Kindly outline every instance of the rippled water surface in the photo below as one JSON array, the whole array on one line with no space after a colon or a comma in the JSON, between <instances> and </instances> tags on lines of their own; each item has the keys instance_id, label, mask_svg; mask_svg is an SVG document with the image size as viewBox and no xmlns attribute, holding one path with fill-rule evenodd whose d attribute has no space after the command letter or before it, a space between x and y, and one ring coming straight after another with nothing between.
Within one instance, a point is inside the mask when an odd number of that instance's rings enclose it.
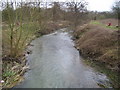
<instances>
[{"instance_id":1,"label":"rippled water surface","mask_svg":"<svg viewBox=\"0 0 120 90\"><path fill-rule=\"evenodd\" d=\"M33 53L28 56L28 61L30 68L30 69L25 75L25 80L17 86L15 87L24 88L94 88L99 87L98 84L108 85L109 80L107 78L104 74L101 74L95 71L90 67L84 64L81 57L80 56L78 51L74 48L74 44L69 33L64 31L67 29L62 29L60 30L59 30L54 33L47 35L45 35L32 41L31 44L34 46L30 46L28 47L32 52Z\"/></svg>"}]
</instances>

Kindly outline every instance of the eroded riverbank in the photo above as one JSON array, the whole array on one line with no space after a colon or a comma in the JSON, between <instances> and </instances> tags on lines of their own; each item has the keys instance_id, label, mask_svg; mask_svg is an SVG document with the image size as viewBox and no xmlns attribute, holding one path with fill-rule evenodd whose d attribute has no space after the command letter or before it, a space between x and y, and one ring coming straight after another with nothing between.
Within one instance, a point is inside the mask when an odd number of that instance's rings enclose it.
<instances>
[{"instance_id":1,"label":"eroded riverbank","mask_svg":"<svg viewBox=\"0 0 120 90\"><path fill-rule=\"evenodd\" d=\"M32 50L32 54L28 55L28 61L30 68L30 69L25 75L25 80L17 86L15 87L18 88L98 88L101 86L98 84L103 84L103 86L108 87L110 87L108 78L105 75L95 71L90 67L84 64L81 57L80 58L79 53L74 47L74 43L71 38L71 36L68 32L64 32L66 31L66 29L62 29L57 31L56 32L51 34L45 35L32 41L31 44L34 46L29 46L28 49Z\"/></svg>"}]
</instances>

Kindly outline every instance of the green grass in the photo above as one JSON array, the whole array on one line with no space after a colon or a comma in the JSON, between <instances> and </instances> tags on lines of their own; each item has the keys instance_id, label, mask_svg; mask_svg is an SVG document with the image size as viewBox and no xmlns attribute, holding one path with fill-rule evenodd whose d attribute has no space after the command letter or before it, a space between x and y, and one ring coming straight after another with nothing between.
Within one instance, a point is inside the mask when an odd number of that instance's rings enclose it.
<instances>
[{"instance_id":1,"label":"green grass","mask_svg":"<svg viewBox=\"0 0 120 90\"><path fill-rule=\"evenodd\" d=\"M102 24L100 22L96 21L91 21L90 24Z\"/></svg>"},{"instance_id":2,"label":"green grass","mask_svg":"<svg viewBox=\"0 0 120 90\"><path fill-rule=\"evenodd\" d=\"M117 30L120 29L120 28L118 28L114 26L108 26L103 24L98 21L91 21L90 24L99 25L103 27L108 28L113 30Z\"/></svg>"},{"instance_id":3,"label":"green grass","mask_svg":"<svg viewBox=\"0 0 120 90\"><path fill-rule=\"evenodd\" d=\"M115 30L119 30L120 28L116 28L115 26L104 26L107 28Z\"/></svg>"},{"instance_id":4,"label":"green grass","mask_svg":"<svg viewBox=\"0 0 120 90\"><path fill-rule=\"evenodd\" d=\"M2 76L5 77L10 77L15 75L16 73L13 71L8 70L10 71L5 71Z\"/></svg>"}]
</instances>

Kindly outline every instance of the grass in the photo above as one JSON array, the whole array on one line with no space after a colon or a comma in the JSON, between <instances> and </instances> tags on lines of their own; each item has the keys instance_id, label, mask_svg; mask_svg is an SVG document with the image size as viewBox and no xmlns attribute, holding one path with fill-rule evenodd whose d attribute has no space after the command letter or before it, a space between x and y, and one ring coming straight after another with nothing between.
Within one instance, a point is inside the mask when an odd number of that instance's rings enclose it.
<instances>
[{"instance_id":1,"label":"grass","mask_svg":"<svg viewBox=\"0 0 120 90\"><path fill-rule=\"evenodd\" d=\"M118 88L120 84L120 81L118 80L119 78L118 72L113 71L105 67L105 64L101 63L97 61L90 60L86 59L83 59L86 64L92 67L97 71L100 71L98 72L103 73L107 75L110 81L113 88Z\"/></svg>"},{"instance_id":2,"label":"grass","mask_svg":"<svg viewBox=\"0 0 120 90\"><path fill-rule=\"evenodd\" d=\"M99 22L90 22L93 24L87 24L89 25L84 28L78 27L78 28L75 33L75 36L79 36L76 41L76 46L80 51L83 56L88 57L93 59L91 60L95 60L97 61L95 62L89 62L93 67L99 67L99 70L96 71L98 71L106 73L106 74L110 79L114 87L119 87L120 83L119 81L118 83L118 77L119 79L118 75L119 67L118 69L119 65L118 54L117 45L118 47L117 41L118 41L117 37L118 33L115 31L117 30L107 29L100 25L103 25L98 23ZM92 25L94 24L99 24L97 25ZM98 63L97 64L96 62L100 62ZM96 63L96 66L95 64L93 63ZM107 69L104 68L109 68ZM82 32L82 36L81 34ZM89 59L88 61L90 61Z\"/></svg>"},{"instance_id":3,"label":"grass","mask_svg":"<svg viewBox=\"0 0 120 90\"><path fill-rule=\"evenodd\" d=\"M120 28L116 28L115 26L104 26L107 28L115 30L119 30Z\"/></svg>"},{"instance_id":4,"label":"grass","mask_svg":"<svg viewBox=\"0 0 120 90\"><path fill-rule=\"evenodd\" d=\"M2 79L6 82L2 84L3 89L4 88L7 87L5 88L10 88L14 86L16 83L21 82L19 81L23 79L19 77L21 77L19 73L20 73L20 69L22 72L22 68L18 68L20 67L20 64L16 64L15 67L17 68L14 70L12 70L12 67L11 67L13 63L13 62L8 62L10 63L4 62L3 63L4 72L2 74ZM15 61L14 63L15 65Z\"/></svg>"},{"instance_id":5,"label":"grass","mask_svg":"<svg viewBox=\"0 0 120 90\"><path fill-rule=\"evenodd\" d=\"M99 25L103 27L108 28L113 30L117 30L120 29L120 28L118 28L114 26L108 26L99 22L100 21L91 21L90 24Z\"/></svg>"},{"instance_id":6,"label":"grass","mask_svg":"<svg viewBox=\"0 0 120 90\"><path fill-rule=\"evenodd\" d=\"M10 77L15 75L16 73L14 71L8 70L9 71L5 71L3 74L3 77Z\"/></svg>"},{"instance_id":7,"label":"grass","mask_svg":"<svg viewBox=\"0 0 120 90\"><path fill-rule=\"evenodd\" d=\"M90 24L102 24L100 22L96 21L91 21Z\"/></svg>"}]
</instances>

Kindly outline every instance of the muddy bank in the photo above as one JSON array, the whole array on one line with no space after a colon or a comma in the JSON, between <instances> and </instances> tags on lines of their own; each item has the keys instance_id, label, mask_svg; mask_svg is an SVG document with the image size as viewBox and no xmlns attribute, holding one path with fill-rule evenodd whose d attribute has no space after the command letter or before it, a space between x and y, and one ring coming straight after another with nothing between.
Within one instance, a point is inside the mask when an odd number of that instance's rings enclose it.
<instances>
[{"instance_id":1,"label":"muddy bank","mask_svg":"<svg viewBox=\"0 0 120 90\"><path fill-rule=\"evenodd\" d=\"M105 66L105 68L110 69L110 71L117 72L119 72L120 68L120 60L118 58L118 34L119 34L117 30L114 30L99 26L100 25L86 24L82 26L78 26L76 31L74 33L76 44L75 48L76 47L79 50L83 57L87 58L92 61L96 61ZM116 75L116 80L117 80L115 84L116 84L115 87L119 88L118 81L119 78Z\"/></svg>"}]
</instances>

